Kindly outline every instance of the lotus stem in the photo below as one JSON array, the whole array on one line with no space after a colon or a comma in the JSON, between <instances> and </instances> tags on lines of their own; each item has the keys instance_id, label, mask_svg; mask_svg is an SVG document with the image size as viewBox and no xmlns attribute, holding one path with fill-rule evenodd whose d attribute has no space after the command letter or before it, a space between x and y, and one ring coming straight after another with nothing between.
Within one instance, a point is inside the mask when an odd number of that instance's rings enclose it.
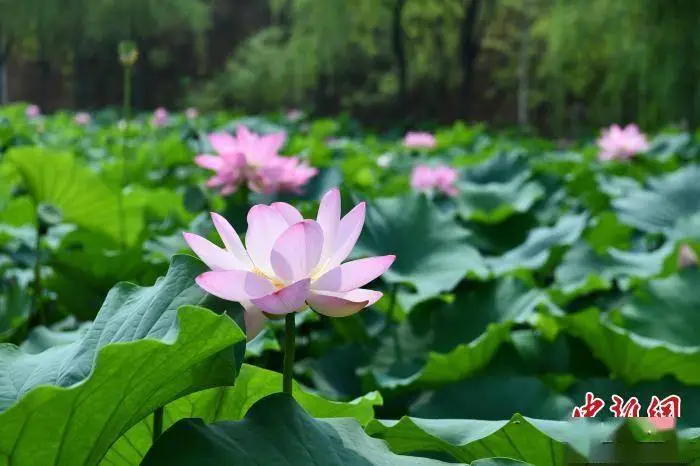
<instances>
[{"instance_id":1,"label":"lotus stem","mask_svg":"<svg viewBox=\"0 0 700 466\"><path fill-rule=\"evenodd\" d=\"M153 432L152 441L154 445L161 434L163 429L164 408L160 407L154 411L153 418Z\"/></svg>"},{"instance_id":2,"label":"lotus stem","mask_svg":"<svg viewBox=\"0 0 700 466\"><path fill-rule=\"evenodd\" d=\"M43 290L42 289L41 266L41 241L43 234L42 221L39 215L39 211L37 206L36 219L35 259L34 270L34 304L36 315L38 316L40 325L46 324L45 316L43 312L42 297Z\"/></svg>"},{"instance_id":3,"label":"lotus stem","mask_svg":"<svg viewBox=\"0 0 700 466\"><path fill-rule=\"evenodd\" d=\"M292 396L294 359L295 347L295 313L290 313L285 315L285 332L284 349L283 372L283 392Z\"/></svg>"},{"instance_id":4,"label":"lotus stem","mask_svg":"<svg viewBox=\"0 0 700 466\"><path fill-rule=\"evenodd\" d=\"M132 68L128 65L123 67L124 71L123 76L123 118L125 125L123 131L121 149L121 166L122 170L118 196L119 220L121 246L124 250L126 246L126 226L125 209L123 195L124 188L127 182L126 144L126 140L128 136L130 115L131 111L131 90Z\"/></svg>"}]
</instances>

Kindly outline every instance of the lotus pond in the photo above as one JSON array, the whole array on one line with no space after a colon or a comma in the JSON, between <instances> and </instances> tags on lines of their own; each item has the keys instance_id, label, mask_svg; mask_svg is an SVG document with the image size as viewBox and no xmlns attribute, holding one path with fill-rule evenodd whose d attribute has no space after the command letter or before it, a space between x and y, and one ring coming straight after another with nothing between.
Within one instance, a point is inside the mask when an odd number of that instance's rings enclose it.
<instances>
[{"instance_id":1,"label":"lotus pond","mask_svg":"<svg viewBox=\"0 0 700 466\"><path fill-rule=\"evenodd\" d=\"M300 114L257 116L159 112L124 122L112 113L46 115L20 104L0 109L0 377L0 465L441 465L449 464L549 466L599 461L676 460L700 465L700 410L700 269L700 142L695 134L670 129L643 140L614 128L604 138L635 138L635 155L615 157L608 143L592 140L561 145L550 140L502 134L462 124L409 135L366 133L350 119L309 120ZM673 417L667 427L653 421Z\"/></svg>"}]
</instances>

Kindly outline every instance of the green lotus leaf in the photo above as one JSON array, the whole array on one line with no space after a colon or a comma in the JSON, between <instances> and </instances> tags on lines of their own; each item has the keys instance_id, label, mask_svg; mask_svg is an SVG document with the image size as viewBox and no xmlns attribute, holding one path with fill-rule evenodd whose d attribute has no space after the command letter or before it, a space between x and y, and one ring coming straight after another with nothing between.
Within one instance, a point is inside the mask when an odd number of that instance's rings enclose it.
<instances>
[{"instance_id":1,"label":"green lotus leaf","mask_svg":"<svg viewBox=\"0 0 700 466\"><path fill-rule=\"evenodd\" d=\"M528 270L535 270L544 266L549 259L553 248L561 246L569 246L575 243L583 232L587 219L587 215L567 215L561 217L553 227L539 227L531 230L525 242L519 246L498 257L487 258L487 262L497 276L523 269Z\"/></svg>"},{"instance_id":2,"label":"green lotus leaf","mask_svg":"<svg viewBox=\"0 0 700 466\"><path fill-rule=\"evenodd\" d=\"M455 300L449 303L429 302L417 307L398 328L396 332L384 337L379 348L367 370L373 375L379 386L393 388L414 384L434 385L459 380L471 374L486 365L501 344L508 339L510 326L525 322L539 306L551 307L551 303L543 292L529 287L515 277L506 277L500 280L482 284L469 284L457 289Z\"/></svg>"},{"instance_id":3,"label":"green lotus leaf","mask_svg":"<svg viewBox=\"0 0 700 466\"><path fill-rule=\"evenodd\" d=\"M80 164L71 153L65 152L54 153L47 149L36 146L24 146L11 149L6 156L9 161L17 167L31 195L37 203L51 204L59 211L64 220L75 224L83 228L105 234L117 243L133 244L138 238L143 228L143 211L139 204L132 198L125 197L122 203L117 192L113 190L88 168Z\"/></svg>"},{"instance_id":4,"label":"green lotus leaf","mask_svg":"<svg viewBox=\"0 0 700 466\"><path fill-rule=\"evenodd\" d=\"M72 343L51 347L41 353L29 354L12 345L0 345L0 464L27 465L48 464L63 465L97 465L113 443L133 425L145 418L157 408L194 391L233 383L240 363L235 344L244 340L244 334L228 316L215 314L206 309L190 305L203 303L207 296L194 285L194 277L203 271L203 265L190 256L174 256L167 275L150 287L144 288L123 282L112 289L93 323Z\"/></svg>"},{"instance_id":5,"label":"green lotus leaf","mask_svg":"<svg viewBox=\"0 0 700 466\"><path fill-rule=\"evenodd\" d=\"M184 418L201 418L207 423L219 421L235 421L243 419L250 408L262 398L280 391L282 384L281 374L244 363L233 387L219 387L201 391L188 395L169 404L164 409L164 430ZM376 391L347 403L331 401L306 391L295 381L294 386L294 399L311 415L318 418L334 418L343 417L354 418L363 426L374 418L374 406L382 403L382 398ZM114 444L101 464L105 465L139 465L152 444L152 424L147 417L132 428Z\"/></svg>"},{"instance_id":6,"label":"green lotus leaf","mask_svg":"<svg viewBox=\"0 0 700 466\"><path fill-rule=\"evenodd\" d=\"M678 221L700 213L700 169L700 165L689 165L674 172L659 177L649 178L646 183L646 187L628 191L623 195L613 200L613 205L622 221L643 231L653 233L669 233L676 225Z\"/></svg>"},{"instance_id":7,"label":"green lotus leaf","mask_svg":"<svg viewBox=\"0 0 700 466\"><path fill-rule=\"evenodd\" d=\"M601 316L600 311L594 308L557 318L565 330L584 340L594 355L608 366L612 374L631 384L642 381L658 380L667 375L672 375L682 382L692 385L700 385L700 347L682 347L657 339L642 336L613 324L606 318Z\"/></svg>"},{"instance_id":8,"label":"green lotus leaf","mask_svg":"<svg viewBox=\"0 0 700 466\"><path fill-rule=\"evenodd\" d=\"M358 422L353 419L315 419L287 394L279 393L265 397L252 406L242 421L221 421L207 425L200 419L182 419L166 431L146 456L142 464L146 466L166 464L174 466L195 464L205 466L211 465L232 464L243 466L286 464L292 466L365 466L377 465L434 466L452 464L430 459L397 455L391 452L384 442L367 436Z\"/></svg>"},{"instance_id":9,"label":"green lotus leaf","mask_svg":"<svg viewBox=\"0 0 700 466\"><path fill-rule=\"evenodd\" d=\"M406 197L378 199L368 204L364 229L354 256L396 254L396 260L392 266L382 277L386 282L411 285L415 291L401 287L397 296L399 303L407 312L416 304L453 289L467 274L483 278L489 273L479 252L470 245L468 232L448 216L441 214L425 195L411 195Z\"/></svg>"}]
</instances>

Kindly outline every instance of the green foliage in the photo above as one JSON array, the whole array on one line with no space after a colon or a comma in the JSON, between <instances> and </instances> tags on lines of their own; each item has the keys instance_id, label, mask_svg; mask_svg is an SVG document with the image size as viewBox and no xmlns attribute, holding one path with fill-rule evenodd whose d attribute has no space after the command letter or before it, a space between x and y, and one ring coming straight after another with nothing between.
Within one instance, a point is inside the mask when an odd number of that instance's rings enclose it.
<instances>
[{"instance_id":1,"label":"green foliage","mask_svg":"<svg viewBox=\"0 0 700 466\"><path fill-rule=\"evenodd\" d=\"M700 415L688 408L700 397L700 351L697 322L699 267L688 254L700 254L697 134L662 133L652 139L650 152L625 161L599 162L591 144L576 144L566 153L554 150L551 141L508 136L461 124L437 131L439 146L430 151L408 150L397 140L362 133L348 120L294 121L276 116L205 115L193 121L174 113L168 127L154 129L141 114L132 121L125 158L117 122L108 118L78 128L65 113L29 122L20 106L0 110L8 120L0 164L0 339L14 343L0 346L0 464L94 464L127 466L163 462L268 464L282 455L293 464L388 464L561 464L567 460L604 462L596 446L612 438L637 440L608 447L617 455L639 455L639 440L662 442L665 457L697 462ZM340 187L345 210L362 200L367 202L365 225L351 258L396 253L392 268L368 287L386 295L367 310L345 318L329 319L308 310L297 315L294 402L281 394L281 321L270 320L261 334L243 347L241 306L209 297L194 282L207 267L189 254L181 232L189 230L219 243L207 211L223 212L242 235L250 203L288 201L312 219L322 195L332 186ZM211 173L192 163L195 154L213 152L204 135L216 131L231 131L243 123L258 132L288 131L284 154L298 154L320 170L300 195L264 195L241 190L225 197L205 185ZM652 397L681 396L683 405L676 432L650 433L648 425L618 422L609 410L612 395L638 398L643 416ZM459 169L458 196L410 192L410 171L419 163L443 163ZM607 403L595 419L570 422L573 411L590 391ZM126 244L120 244L119 204L132 208ZM164 434L153 442L154 410L162 407ZM121 197L118 189L125 172L127 181Z\"/></svg>"},{"instance_id":2,"label":"green foliage","mask_svg":"<svg viewBox=\"0 0 700 466\"><path fill-rule=\"evenodd\" d=\"M216 465L235 461L243 465L286 463L292 465L327 465L332 466L359 465L397 465L436 466L449 464L442 461L396 455L392 453L384 443L366 435L355 420L343 419L322 421L314 419L286 394L275 394L263 399L252 407L244 420L236 422L221 422L206 426L201 420L187 419L179 422L169 430L145 458L143 465L157 465L162 464L185 465L193 464Z\"/></svg>"},{"instance_id":3,"label":"green foliage","mask_svg":"<svg viewBox=\"0 0 700 466\"><path fill-rule=\"evenodd\" d=\"M237 379L234 387L221 387L197 392L179 399L167 405L164 409L164 425L166 429L183 419L199 418L208 423L223 421L237 421L242 419L256 402L279 391L282 378L280 374L250 365L243 365ZM375 392L348 403L330 401L305 391L296 383L294 389L295 400L315 418L353 418L363 426L370 422L374 416L373 406L381 403L381 397ZM101 464L108 465L139 465L153 443L150 418L145 418L121 437L112 447Z\"/></svg>"},{"instance_id":4,"label":"green foliage","mask_svg":"<svg viewBox=\"0 0 700 466\"><path fill-rule=\"evenodd\" d=\"M56 464L97 464L115 440L134 423L150 414L155 408L198 389L232 383L238 368L232 346L243 339L243 334L228 317L216 315L205 309L185 304L202 302L207 297L193 284L193 277L203 269L194 259L179 255L174 258L168 275L149 289L123 283L112 290L92 325L73 342L52 347L43 352L31 354L11 345L0 346L0 362L4 375L0 381L0 459L9 464L35 464L50 461ZM137 369L152 364L150 369L142 371ZM200 340L202 334L208 335L205 343Z\"/></svg>"},{"instance_id":5,"label":"green foliage","mask_svg":"<svg viewBox=\"0 0 700 466\"><path fill-rule=\"evenodd\" d=\"M134 244L143 227L142 211L132 198L124 202L120 200L120 196L87 168L82 166L71 153L52 153L37 147L21 147L12 149L7 155L7 160L16 166L36 204L48 204L54 207L66 221L92 231L106 235L116 243Z\"/></svg>"},{"instance_id":6,"label":"green foliage","mask_svg":"<svg viewBox=\"0 0 700 466\"><path fill-rule=\"evenodd\" d=\"M698 46L700 37L692 19L698 12L698 5L693 2L650 0L631 2L607 2L603 0L558 1L537 20L536 34L544 39L548 52L541 62L540 74L560 88L561 97L558 103L560 118L564 94L588 103L591 123L602 125L615 121L635 119L645 126L657 126L683 120L693 126L698 123L693 108L698 105L697 78L698 67L686 64ZM647 39L638 40L641 34Z\"/></svg>"}]
</instances>

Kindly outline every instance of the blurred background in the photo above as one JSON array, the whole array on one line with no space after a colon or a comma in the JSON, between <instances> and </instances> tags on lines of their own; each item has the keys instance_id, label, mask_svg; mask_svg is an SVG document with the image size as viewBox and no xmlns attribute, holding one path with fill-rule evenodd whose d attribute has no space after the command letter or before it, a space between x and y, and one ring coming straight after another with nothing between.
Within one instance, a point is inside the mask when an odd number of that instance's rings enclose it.
<instances>
[{"instance_id":1,"label":"blurred background","mask_svg":"<svg viewBox=\"0 0 700 466\"><path fill-rule=\"evenodd\" d=\"M491 127L513 127L555 137L576 137L614 122L635 122L650 132L670 123L692 129L697 127L700 72L700 1L694 0L39 0L0 0L0 100L37 102L45 111L60 109L94 110L122 104L122 70L116 53L119 41L135 40L140 53L134 72L133 100L136 109L199 107L201 112L231 107L250 113L299 108L318 116L348 113L365 124L377 128L449 123L455 120L487 122Z\"/></svg>"}]
</instances>

